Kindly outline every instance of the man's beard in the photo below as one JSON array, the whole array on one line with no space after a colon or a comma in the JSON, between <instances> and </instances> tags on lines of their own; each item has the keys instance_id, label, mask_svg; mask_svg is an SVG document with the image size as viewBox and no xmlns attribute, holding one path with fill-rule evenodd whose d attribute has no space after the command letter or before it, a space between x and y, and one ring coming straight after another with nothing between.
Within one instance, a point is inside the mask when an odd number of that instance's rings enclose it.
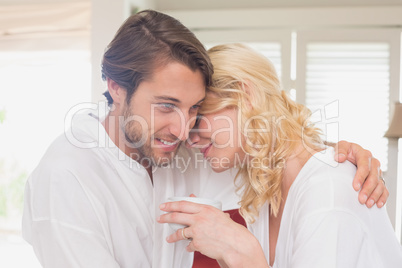
<instances>
[{"instance_id":1,"label":"man's beard","mask_svg":"<svg viewBox=\"0 0 402 268\"><path fill-rule=\"evenodd\" d=\"M166 166L171 162L173 158L176 154L181 144L178 145L176 150L172 152L162 152L161 155L157 155L152 147L151 142L154 141L155 135L148 136L149 128L144 130L139 122L135 120L132 120L133 115L128 108L125 108L124 115L124 120L121 124L120 127L124 134L126 140L126 144L129 148L133 148L137 151L137 155L133 159L141 163L145 163L146 165L150 165L159 167ZM175 136L173 139L174 140L178 139Z\"/></svg>"}]
</instances>

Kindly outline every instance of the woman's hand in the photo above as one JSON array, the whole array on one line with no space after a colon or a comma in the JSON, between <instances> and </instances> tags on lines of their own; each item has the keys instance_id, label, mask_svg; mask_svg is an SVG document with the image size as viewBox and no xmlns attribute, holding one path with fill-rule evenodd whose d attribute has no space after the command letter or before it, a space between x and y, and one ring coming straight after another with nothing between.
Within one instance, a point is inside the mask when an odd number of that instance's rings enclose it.
<instances>
[{"instance_id":1,"label":"woman's hand","mask_svg":"<svg viewBox=\"0 0 402 268\"><path fill-rule=\"evenodd\" d=\"M389 193L382 178L382 173L379 160L373 157L370 151L364 149L360 146L356 144L343 141L341 141L335 145L335 160L339 162L343 162L347 160L351 162L357 166L357 171L353 182L353 186L356 191L361 190L359 194L359 201L361 204L365 204L370 208L376 203L379 208L385 205L388 198Z\"/></svg>"},{"instance_id":2,"label":"woman's hand","mask_svg":"<svg viewBox=\"0 0 402 268\"><path fill-rule=\"evenodd\" d=\"M171 243L187 239L192 239L187 248L188 252L198 251L211 258L218 260L219 263L230 267L241 264L251 267L261 267L261 263L264 267L268 267L265 257L257 239L243 226L231 220L229 215L211 206L184 201L164 203L160 205L160 209L169 213L159 216L158 223L177 223L189 226L178 230L167 238L167 242ZM257 262L260 266L254 266Z\"/></svg>"}]
</instances>

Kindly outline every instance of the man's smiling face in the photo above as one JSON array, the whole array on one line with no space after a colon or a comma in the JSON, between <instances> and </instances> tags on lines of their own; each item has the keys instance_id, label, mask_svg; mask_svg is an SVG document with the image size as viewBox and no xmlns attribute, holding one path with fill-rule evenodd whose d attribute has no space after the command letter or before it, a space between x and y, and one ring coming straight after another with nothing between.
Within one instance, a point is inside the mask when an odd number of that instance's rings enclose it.
<instances>
[{"instance_id":1,"label":"man's smiling face","mask_svg":"<svg viewBox=\"0 0 402 268\"><path fill-rule=\"evenodd\" d=\"M124 122L119 122L131 151L138 154L137 161L144 160L152 161L152 164L159 166L168 164L175 155L182 141L186 140L189 134L189 130L194 126L196 116L200 105L205 97L205 86L203 77L200 71L193 71L185 65L176 62L172 62L163 67L156 69L150 80L142 81L132 96L129 104L125 103L123 108Z\"/></svg>"}]
</instances>

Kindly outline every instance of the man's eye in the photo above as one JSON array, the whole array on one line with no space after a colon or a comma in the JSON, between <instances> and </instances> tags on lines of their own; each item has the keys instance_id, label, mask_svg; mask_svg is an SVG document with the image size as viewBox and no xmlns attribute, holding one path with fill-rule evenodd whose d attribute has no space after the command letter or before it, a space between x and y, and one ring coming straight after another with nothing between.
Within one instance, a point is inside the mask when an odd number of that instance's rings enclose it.
<instances>
[{"instance_id":1,"label":"man's eye","mask_svg":"<svg viewBox=\"0 0 402 268\"><path fill-rule=\"evenodd\" d=\"M163 110L168 111L173 110L176 106L174 104L168 103L162 103L157 105Z\"/></svg>"},{"instance_id":2,"label":"man's eye","mask_svg":"<svg viewBox=\"0 0 402 268\"><path fill-rule=\"evenodd\" d=\"M202 106L198 105L195 105L190 108L193 109L197 110Z\"/></svg>"},{"instance_id":3,"label":"man's eye","mask_svg":"<svg viewBox=\"0 0 402 268\"><path fill-rule=\"evenodd\" d=\"M191 113L189 114L193 114L197 113L200 107L200 105L195 105L193 106L192 106L189 112Z\"/></svg>"}]
</instances>

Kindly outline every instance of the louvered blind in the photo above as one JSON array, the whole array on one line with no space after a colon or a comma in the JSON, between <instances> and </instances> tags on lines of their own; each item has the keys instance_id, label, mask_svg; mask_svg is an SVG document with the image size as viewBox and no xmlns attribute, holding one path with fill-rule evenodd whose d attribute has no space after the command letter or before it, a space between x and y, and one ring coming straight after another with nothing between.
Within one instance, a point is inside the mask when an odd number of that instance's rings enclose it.
<instances>
[{"instance_id":1,"label":"louvered blind","mask_svg":"<svg viewBox=\"0 0 402 268\"><path fill-rule=\"evenodd\" d=\"M273 63L279 77L281 79L282 69L281 44L278 42L239 42L248 46L257 51L266 57ZM206 46L207 50L208 49L220 43L208 43Z\"/></svg>"},{"instance_id":2,"label":"louvered blind","mask_svg":"<svg viewBox=\"0 0 402 268\"><path fill-rule=\"evenodd\" d=\"M390 84L390 52L389 43L338 42L334 43L322 42L307 43L306 60L306 105L313 111L320 111L318 118L319 125L327 135L328 140L335 139L353 141L370 150L381 161L383 171L387 166L387 140L383 137L388 125L388 115Z\"/></svg>"}]
</instances>

